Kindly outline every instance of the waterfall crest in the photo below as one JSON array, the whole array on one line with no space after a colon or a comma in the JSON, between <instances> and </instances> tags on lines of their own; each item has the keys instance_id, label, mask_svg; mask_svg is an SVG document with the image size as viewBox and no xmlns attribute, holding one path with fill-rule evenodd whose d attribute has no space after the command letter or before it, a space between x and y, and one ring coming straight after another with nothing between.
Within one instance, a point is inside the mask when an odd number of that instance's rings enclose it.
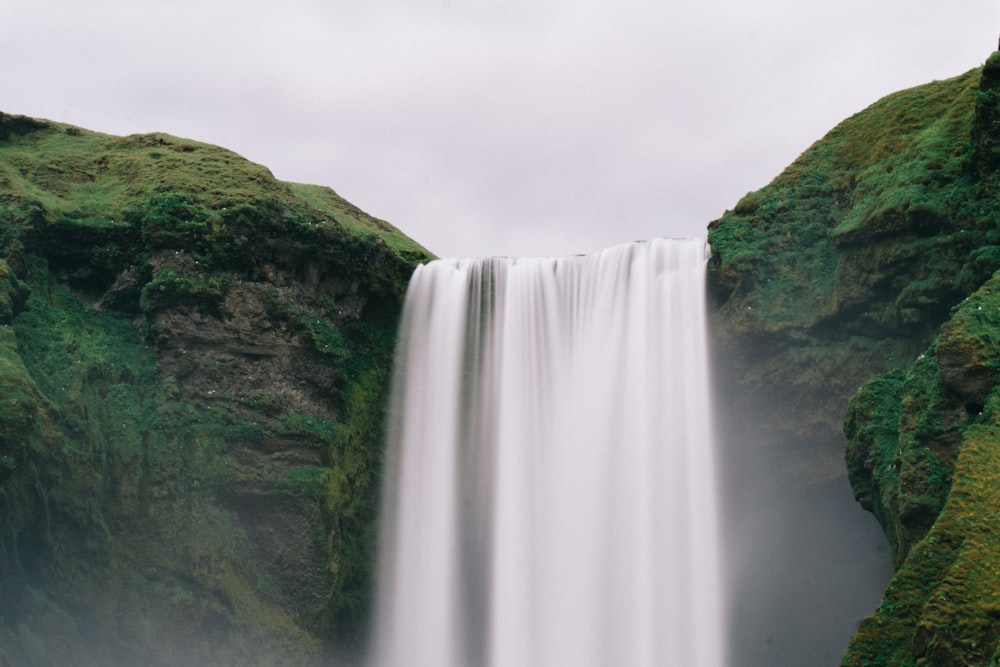
<instances>
[{"instance_id":1,"label":"waterfall crest","mask_svg":"<svg viewBox=\"0 0 1000 667\"><path fill-rule=\"evenodd\" d=\"M416 269L407 294L393 383L375 617L369 662L382 667L553 666L635 666L720 667L726 661L704 307L704 273L708 250L703 239L662 239L611 248L598 254L557 259L439 260Z\"/></svg>"}]
</instances>

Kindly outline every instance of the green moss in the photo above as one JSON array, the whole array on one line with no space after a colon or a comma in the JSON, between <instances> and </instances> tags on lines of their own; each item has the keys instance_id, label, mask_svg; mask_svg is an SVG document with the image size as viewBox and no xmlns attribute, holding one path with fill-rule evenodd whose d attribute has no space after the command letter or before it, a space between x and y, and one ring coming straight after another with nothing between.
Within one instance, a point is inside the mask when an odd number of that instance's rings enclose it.
<instances>
[{"instance_id":1,"label":"green moss","mask_svg":"<svg viewBox=\"0 0 1000 667\"><path fill-rule=\"evenodd\" d=\"M940 379L933 347L905 371L895 371L875 377L854 395L849 404L845 426L848 472L858 501L878 518L889 540L897 568L912 546L926 534L945 502L951 483L956 444L965 426L964 412L955 417L955 407Z\"/></svg>"},{"instance_id":2,"label":"green moss","mask_svg":"<svg viewBox=\"0 0 1000 667\"><path fill-rule=\"evenodd\" d=\"M920 248L921 261L934 265L939 271L929 292L941 297L939 286L952 281L963 254L982 244L980 237L995 224L979 220L978 212L990 215L987 209L969 203L975 199L976 183L965 175L972 150L968 137L981 72L974 70L962 76L894 94L848 119L811 147L767 187L748 195L709 228L709 241L712 247L714 284L727 300L725 307L732 325L742 330L777 331L815 325L863 297L869 297L900 263L900 254ZM880 254L867 253L852 262L847 246L892 234L893 246ZM924 311L938 308L941 304L909 299ZM900 318L883 316L878 318L890 325ZM929 244L919 240L935 236L940 242Z\"/></svg>"},{"instance_id":3,"label":"green moss","mask_svg":"<svg viewBox=\"0 0 1000 667\"><path fill-rule=\"evenodd\" d=\"M332 244L342 245L346 236L359 244L379 244L408 263L428 257L428 252L387 223L371 217L343 200L328 188L277 181L265 167L247 161L229 150L163 134L114 137L52 122L1 115L10 130L0 145L0 184L2 191L0 217L24 226L42 220L61 226L114 231L129 244L144 244L146 248L184 249L217 264L238 262L243 254L253 256L270 249L259 245L261 234L279 233L289 240L300 239L322 253Z\"/></svg>"},{"instance_id":4,"label":"green moss","mask_svg":"<svg viewBox=\"0 0 1000 667\"><path fill-rule=\"evenodd\" d=\"M997 638L1000 634L1000 526L994 509L1000 502L1000 459L995 445L1000 439L1000 429L991 416L989 421L972 426L965 433L956 465L955 479L947 502L929 533L911 552L892 581L878 610L863 622L852 642L843 665L891 664L898 665L990 664L998 652ZM991 397L991 414L995 409L997 397Z\"/></svg>"},{"instance_id":5,"label":"green moss","mask_svg":"<svg viewBox=\"0 0 1000 667\"><path fill-rule=\"evenodd\" d=\"M310 204L315 210L328 213L331 219L357 236L366 237L376 240L381 238L394 252L414 261L424 260L428 254L426 250L387 222L370 216L340 197L331 188L313 185L289 183L292 192Z\"/></svg>"},{"instance_id":6,"label":"green moss","mask_svg":"<svg viewBox=\"0 0 1000 667\"><path fill-rule=\"evenodd\" d=\"M14 274L6 262L0 259L0 324L9 324L10 320L22 309L30 291Z\"/></svg>"},{"instance_id":7,"label":"green moss","mask_svg":"<svg viewBox=\"0 0 1000 667\"><path fill-rule=\"evenodd\" d=\"M168 266L157 272L151 281L143 287L139 307L148 312L173 305L184 304L196 305L211 308L223 298L229 279L226 275L201 275L184 273L176 267Z\"/></svg>"},{"instance_id":8,"label":"green moss","mask_svg":"<svg viewBox=\"0 0 1000 667\"><path fill-rule=\"evenodd\" d=\"M845 423L845 434L847 438L846 461L856 498L863 507L875 514L891 543L896 544L895 520L889 511L890 499L898 494L898 470L901 454L899 443L899 425L901 397L905 390L906 374L898 370L877 376L864 385L850 400Z\"/></svg>"},{"instance_id":9,"label":"green moss","mask_svg":"<svg viewBox=\"0 0 1000 667\"><path fill-rule=\"evenodd\" d=\"M156 364L148 350L140 342L134 326L128 319L86 309L61 288L48 281L41 267L36 267L33 277L33 294L27 310L14 321L24 364L59 421L58 437L67 460L89 471L77 480L84 485L94 484L93 488L57 488L51 492L61 496L69 503L86 509L80 516L86 523L107 526L103 504L110 493L126 493L133 498L138 494L139 474L136 464L144 458L144 434L152 417L156 395ZM112 470L124 471L131 468L123 487L111 488L106 483ZM88 501L77 504L74 493L89 494Z\"/></svg>"},{"instance_id":10,"label":"green moss","mask_svg":"<svg viewBox=\"0 0 1000 667\"><path fill-rule=\"evenodd\" d=\"M310 414L291 412L279 416L272 428L279 434L306 436L328 445L333 440L335 431L335 424L327 419L320 418Z\"/></svg>"},{"instance_id":11,"label":"green moss","mask_svg":"<svg viewBox=\"0 0 1000 667\"><path fill-rule=\"evenodd\" d=\"M39 421L39 414L45 406L44 399L33 378L23 363L19 351L15 332L10 326L0 326L0 446L2 446L2 462L5 467L12 467L23 458L19 450L26 446Z\"/></svg>"},{"instance_id":12,"label":"green moss","mask_svg":"<svg viewBox=\"0 0 1000 667\"><path fill-rule=\"evenodd\" d=\"M849 665L874 664L877 657L895 665L987 664L997 654L1000 631L1000 529L995 509L1000 501L1000 456L995 445L1000 439L1000 395L995 391L1000 340L1000 275L996 275L956 308L951 318L943 327L938 341L908 369L874 378L852 398L845 431L848 437L848 461L852 482L861 501L879 517L893 546L897 572L878 611L861 625L844 661Z\"/></svg>"},{"instance_id":13,"label":"green moss","mask_svg":"<svg viewBox=\"0 0 1000 667\"><path fill-rule=\"evenodd\" d=\"M351 354L340 331L328 321L320 317L316 317L305 311L301 311L297 319L297 324L313 344L315 350L329 359L331 363L339 366L350 358Z\"/></svg>"},{"instance_id":14,"label":"green moss","mask_svg":"<svg viewBox=\"0 0 1000 667\"><path fill-rule=\"evenodd\" d=\"M330 466L323 477L322 510L329 527L329 544L336 581L323 621L329 628L343 628L337 633L343 635L345 627L356 641L364 629L357 621L366 617L370 606L375 563L376 521L382 462L382 449L370 446L372 442L382 443L390 364L394 343L395 325L371 323L367 328L368 349L355 354L340 375L345 383L341 393L344 407L344 418L335 428L329 449Z\"/></svg>"}]
</instances>

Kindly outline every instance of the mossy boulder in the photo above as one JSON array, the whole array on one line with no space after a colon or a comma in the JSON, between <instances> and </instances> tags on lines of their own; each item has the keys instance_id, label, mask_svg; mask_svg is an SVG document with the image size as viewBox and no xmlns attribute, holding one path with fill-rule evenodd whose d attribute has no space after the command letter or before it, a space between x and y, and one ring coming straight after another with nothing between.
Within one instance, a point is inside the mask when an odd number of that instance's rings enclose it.
<instances>
[{"instance_id":1,"label":"mossy boulder","mask_svg":"<svg viewBox=\"0 0 1000 667\"><path fill-rule=\"evenodd\" d=\"M11 665L323 664L362 640L370 590L382 418L397 319L409 274L429 253L390 225L365 214L326 188L278 181L264 168L221 148L160 134L114 137L44 120L0 114L0 611L0 651Z\"/></svg>"},{"instance_id":2,"label":"mossy boulder","mask_svg":"<svg viewBox=\"0 0 1000 667\"><path fill-rule=\"evenodd\" d=\"M936 351L941 380L946 391L970 413L980 412L986 400L997 383L997 372L1000 365L1000 311L993 293L1000 290L1000 281L995 277L966 300L949 321L942 326Z\"/></svg>"}]
</instances>

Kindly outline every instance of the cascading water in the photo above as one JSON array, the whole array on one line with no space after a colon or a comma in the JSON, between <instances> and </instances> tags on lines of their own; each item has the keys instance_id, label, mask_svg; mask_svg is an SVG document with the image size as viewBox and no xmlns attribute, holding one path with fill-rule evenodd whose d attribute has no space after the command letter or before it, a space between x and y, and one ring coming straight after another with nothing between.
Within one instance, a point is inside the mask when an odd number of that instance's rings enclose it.
<instances>
[{"instance_id":1,"label":"cascading water","mask_svg":"<svg viewBox=\"0 0 1000 667\"><path fill-rule=\"evenodd\" d=\"M404 311L394 384L375 621L370 662L381 667L641 666L718 667L724 664L724 634L704 307L704 270L708 252L704 240L678 238L619 246L595 255L553 259L500 259L436 261L418 268L411 281Z\"/></svg>"}]
</instances>

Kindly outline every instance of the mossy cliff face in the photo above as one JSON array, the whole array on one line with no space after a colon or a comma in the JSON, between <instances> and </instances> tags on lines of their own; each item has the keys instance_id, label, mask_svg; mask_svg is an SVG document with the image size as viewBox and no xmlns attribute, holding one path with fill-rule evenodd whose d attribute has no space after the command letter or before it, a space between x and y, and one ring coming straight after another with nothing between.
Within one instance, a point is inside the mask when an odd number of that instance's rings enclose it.
<instances>
[{"instance_id":1,"label":"mossy cliff face","mask_svg":"<svg viewBox=\"0 0 1000 667\"><path fill-rule=\"evenodd\" d=\"M112 137L46 121L0 114L0 665L320 664L359 639L368 602L383 404L398 312L410 271L429 254L390 226L359 211L326 188L278 182L266 169L219 148L162 135Z\"/></svg>"},{"instance_id":2,"label":"mossy cliff face","mask_svg":"<svg viewBox=\"0 0 1000 667\"><path fill-rule=\"evenodd\" d=\"M773 472L775 480L805 484L843 474L843 427L847 437L847 468L856 498L876 516L890 542L896 574L877 613L863 622L843 662L852 665L984 665L996 663L1000 555L993 551L996 511L994 449L998 448L995 386L1000 332L1000 204L996 181L1000 168L1000 54L993 54L984 66L964 75L893 94L844 122L808 150L769 186L746 197L709 229L713 253L710 274L724 380L733 388L729 422L744 423L746 436L780 452L784 468Z\"/></svg>"},{"instance_id":3,"label":"mossy cliff face","mask_svg":"<svg viewBox=\"0 0 1000 667\"><path fill-rule=\"evenodd\" d=\"M954 304L980 285L1000 264L1000 238L991 208L993 181L973 174L981 148L973 138L973 127L991 104L980 90L980 69L962 76L894 94L842 123L808 150L766 188L748 195L709 228L709 239L713 252L709 278L724 338L718 342L723 355L729 355L742 382L778 388L783 399L770 406L752 405L749 413L771 412L767 420L787 442L801 442L806 449L788 465L814 469L816 441L828 442L837 452L826 459L827 468L806 474L841 474L841 426L847 399L873 373L905 365L924 349Z\"/></svg>"},{"instance_id":4,"label":"mossy cliff face","mask_svg":"<svg viewBox=\"0 0 1000 667\"><path fill-rule=\"evenodd\" d=\"M851 400L846 426L848 438L848 464L860 501L878 516L892 542L897 571L876 613L862 623L844 662L849 665L994 665L1000 657L1000 488L1000 394L994 390L1000 354L1000 271L958 306L931 346L909 368L874 377Z\"/></svg>"}]
</instances>

